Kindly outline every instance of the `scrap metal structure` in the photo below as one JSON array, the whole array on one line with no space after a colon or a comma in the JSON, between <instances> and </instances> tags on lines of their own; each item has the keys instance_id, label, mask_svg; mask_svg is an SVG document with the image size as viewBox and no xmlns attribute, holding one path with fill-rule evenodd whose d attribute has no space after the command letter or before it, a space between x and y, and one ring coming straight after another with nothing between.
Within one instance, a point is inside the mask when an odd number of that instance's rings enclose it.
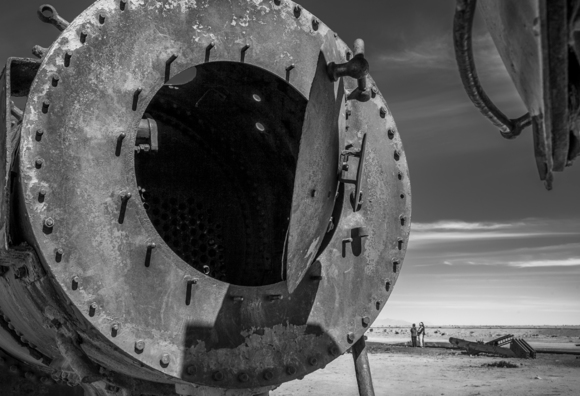
<instances>
[{"instance_id":1,"label":"scrap metal structure","mask_svg":"<svg viewBox=\"0 0 580 396\"><path fill-rule=\"evenodd\" d=\"M456 57L462 81L469 97L477 108L497 127L504 138L515 139L528 127L532 127L535 157L539 175L548 190L552 189L554 172L563 172L580 154L580 0L464 0L458 0L454 22L454 38ZM499 110L486 94L478 78L472 50L472 26L476 8L480 11L495 45L518 92L528 111L525 115L511 119Z\"/></svg>"},{"instance_id":2,"label":"scrap metal structure","mask_svg":"<svg viewBox=\"0 0 580 396\"><path fill-rule=\"evenodd\" d=\"M361 395L374 394L363 335L388 301L402 266L410 228L411 194L405 154L392 115L369 73L362 39L351 50L337 34L301 6L287 0L98 0L69 24L49 5L40 6L39 17L62 31L50 48L34 47L39 60L10 58L1 76L0 255L0 394L8 396L35 392L51 395L265 395L282 383L304 377L352 349ZM169 84L174 77L193 69L196 77L183 84ZM28 98L22 110L13 103L15 96Z\"/></svg>"},{"instance_id":3,"label":"scrap metal structure","mask_svg":"<svg viewBox=\"0 0 580 396\"><path fill-rule=\"evenodd\" d=\"M62 32L49 48L33 47L37 59L9 58L0 78L0 395L168 395L243 396L266 395L282 383L304 377L351 349L361 396L374 395L363 335L389 299L401 269L410 229L411 195L406 157L392 115L370 74L361 39L350 49L335 32L301 6L289 0L98 0L69 24L49 5L40 6L39 17ZM480 7L491 35L530 114L510 120L491 103L478 81L471 46L471 30L476 0L458 0L454 33L459 70L470 98L507 138L515 137L532 124L539 176L551 187L554 171L561 171L579 155L579 0L481 0ZM184 72L196 76L182 84L171 83ZM26 97L25 107L19 108L12 99Z\"/></svg>"}]
</instances>

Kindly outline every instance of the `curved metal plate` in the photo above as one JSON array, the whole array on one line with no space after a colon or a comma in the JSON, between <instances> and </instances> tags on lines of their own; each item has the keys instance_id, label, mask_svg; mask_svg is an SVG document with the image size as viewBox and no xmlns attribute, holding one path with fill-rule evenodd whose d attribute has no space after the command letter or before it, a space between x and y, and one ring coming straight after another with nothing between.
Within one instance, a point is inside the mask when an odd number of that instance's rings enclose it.
<instances>
[{"instance_id":1,"label":"curved metal plate","mask_svg":"<svg viewBox=\"0 0 580 396\"><path fill-rule=\"evenodd\" d=\"M116 0L100 0L73 21L47 53L33 86L25 113L21 151L21 189L40 258L75 307L77 330L83 335L86 352L99 362L105 355L119 363L113 367L136 377L157 370L161 381L168 375L194 383L223 388L268 387L303 376L329 363L361 336L385 304L398 275L392 262L402 262L410 223L410 190L404 153L392 118L380 94L367 103L352 102L345 142L358 146L363 133L368 135L362 210L354 213L349 207L350 185L336 200L344 209L338 212L336 226L319 257L291 294L285 282L261 287L234 286L203 275L186 264L163 242L138 199L128 200L123 223L118 223L122 191L138 197L134 166L133 146L139 121L147 105L165 81L167 60L175 56L170 77L194 65L208 61L239 61L241 48L251 43L244 60L285 78L307 98L310 94L323 41L329 30L322 23L313 28L312 15L303 10L297 19L291 1L278 6L271 2L239 0L229 2L132 0L123 11ZM344 239L361 237L360 228L368 230L368 236L344 250ZM148 243L157 245L148 268L144 266ZM115 155L119 133L127 133L120 158ZM344 63L347 46L340 41L336 43ZM33 138L38 127L46 130L41 142ZM142 353L134 349L138 339L146 343ZM37 198L41 187L48 191L42 203ZM296 66L287 77L286 66L291 62ZM63 257L55 258L56 248L64 249ZM61 76L56 87L53 83L54 72ZM79 41L81 31L87 34L86 42ZM54 220L54 226L46 227L46 218ZM94 313L89 309L90 303L98 304ZM168 365L161 361L163 355L170 357ZM234 301L233 296L243 296L243 302Z\"/></svg>"},{"instance_id":2,"label":"curved metal plate","mask_svg":"<svg viewBox=\"0 0 580 396\"><path fill-rule=\"evenodd\" d=\"M288 234L287 277L288 290L292 293L301 281L318 252L323 239L329 227L329 222L334 206L338 182L340 142L345 120L341 115L345 112L344 88L341 80L335 83L330 81L327 70L327 63L339 60L340 55L333 36L329 34L319 56L317 70L311 89L302 132L292 200L293 204Z\"/></svg>"}]
</instances>

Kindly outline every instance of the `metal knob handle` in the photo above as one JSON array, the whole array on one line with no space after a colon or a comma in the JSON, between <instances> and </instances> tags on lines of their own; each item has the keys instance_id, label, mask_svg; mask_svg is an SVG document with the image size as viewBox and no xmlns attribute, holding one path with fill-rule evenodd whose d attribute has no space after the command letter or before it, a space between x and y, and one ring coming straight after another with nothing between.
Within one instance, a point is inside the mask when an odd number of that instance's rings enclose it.
<instances>
[{"instance_id":1,"label":"metal knob handle","mask_svg":"<svg viewBox=\"0 0 580 396\"><path fill-rule=\"evenodd\" d=\"M341 77L350 77L358 80L359 88L366 89L366 78L369 73L369 63L365 58L364 51L365 45L363 39L356 39L354 46L355 51L354 53L354 57L345 63L339 64L332 62L328 63L328 73L331 80L336 81Z\"/></svg>"}]
</instances>

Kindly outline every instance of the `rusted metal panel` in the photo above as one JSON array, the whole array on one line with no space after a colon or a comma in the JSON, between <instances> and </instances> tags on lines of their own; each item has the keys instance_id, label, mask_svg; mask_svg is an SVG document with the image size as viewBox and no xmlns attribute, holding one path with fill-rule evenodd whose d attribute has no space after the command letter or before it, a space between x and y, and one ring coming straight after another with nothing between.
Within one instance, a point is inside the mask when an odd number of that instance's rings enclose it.
<instances>
[{"instance_id":1,"label":"rusted metal panel","mask_svg":"<svg viewBox=\"0 0 580 396\"><path fill-rule=\"evenodd\" d=\"M345 111L344 88L341 80L335 83L330 80L326 66L331 62L341 62L344 55L340 54L333 36L328 34L318 60L318 68L312 84L301 137L292 202L293 203L288 233L287 262L287 284L291 293L298 287L308 268L314 260L328 228L336 197L338 181L337 175L340 171L339 156L341 141L341 133L344 129Z\"/></svg>"},{"instance_id":2,"label":"rusted metal panel","mask_svg":"<svg viewBox=\"0 0 580 396\"><path fill-rule=\"evenodd\" d=\"M499 53L521 97L533 118L534 140L536 160L541 179L546 181L547 188L551 188L553 171L563 171L568 162L570 142L570 131L575 128L570 123L568 112L569 99L568 90L568 29L567 2L563 0L553 1L534 0L514 1L480 0L479 5L489 31Z\"/></svg>"},{"instance_id":3,"label":"rusted metal panel","mask_svg":"<svg viewBox=\"0 0 580 396\"><path fill-rule=\"evenodd\" d=\"M248 395L265 393L282 382L299 378L326 365L358 341L385 305L399 274L410 229L411 198L408 169L400 137L386 103L370 77L332 79L328 74L328 62L344 64L352 53L346 44L310 13L290 1L121 1L99 0L71 23L46 53L30 92L22 125L18 195L22 209L22 233L37 253L44 272L37 283L56 286L39 290L31 298L34 305L45 295L46 307L34 307L47 321L43 335L60 340L49 342L43 352L51 359L68 354L77 378L99 379L83 355L114 372L101 380L136 390L138 380L163 384L179 385L182 392L223 395L231 388ZM142 148L139 131L144 116L157 124L158 150ZM195 65L198 75L190 82L177 86L164 85L172 77ZM283 265L288 266L287 281L283 280ZM350 169L340 166L350 156Z\"/></svg>"}]
</instances>

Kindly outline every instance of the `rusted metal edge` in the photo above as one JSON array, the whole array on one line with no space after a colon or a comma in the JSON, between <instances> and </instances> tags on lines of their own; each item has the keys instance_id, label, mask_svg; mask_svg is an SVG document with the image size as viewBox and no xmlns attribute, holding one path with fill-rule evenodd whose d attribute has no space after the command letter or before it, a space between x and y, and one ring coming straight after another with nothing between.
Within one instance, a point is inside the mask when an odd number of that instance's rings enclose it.
<instances>
[{"instance_id":1,"label":"rusted metal edge","mask_svg":"<svg viewBox=\"0 0 580 396\"><path fill-rule=\"evenodd\" d=\"M472 28L477 0L457 0L453 31L454 43L456 59L461 79L468 96L477 109L497 127L504 138L512 139L520 135L525 128L531 125L531 119L529 113L515 119L511 119L502 112L497 107L486 94L482 87L478 77L473 56L472 43Z\"/></svg>"}]
</instances>

